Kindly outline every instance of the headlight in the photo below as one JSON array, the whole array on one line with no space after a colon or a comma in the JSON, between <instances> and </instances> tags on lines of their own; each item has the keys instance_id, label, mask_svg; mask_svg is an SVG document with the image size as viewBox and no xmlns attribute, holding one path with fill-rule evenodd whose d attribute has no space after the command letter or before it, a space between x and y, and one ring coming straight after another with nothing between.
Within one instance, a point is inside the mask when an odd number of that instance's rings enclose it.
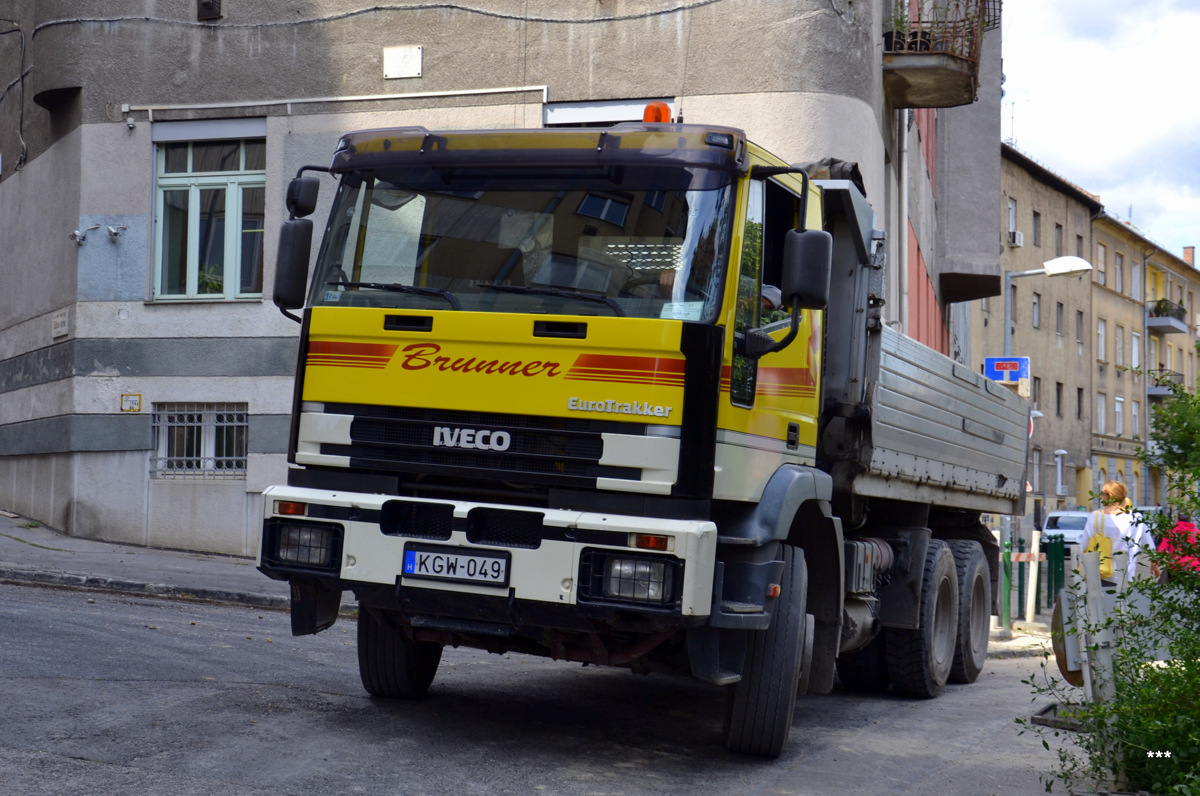
<instances>
[{"instance_id":1,"label":"headlight","mask_svg":"<svg viewBox=\"0 0 1200 796\"><path fill-rule=\"evenodd\" d=\"M604 584L604 597L612 599L627 599L645 602L662 603L668 600L672 592L670 580L670 572L665 562L642 559L612 557L608 560L606 570Z\"/></svg>"},{"instance_id":2,"label":"headlight","mask_svg":"<svg viewBox=\"0 0 1200 796\"><path fill-rule=\"evenodd\" d=\"M342 530L340 525L290 521L278 518L270 518L264 524L264 560L268 563L283 566L314 568L337 571L341 564Z\"/></svg>"}]
</instances>

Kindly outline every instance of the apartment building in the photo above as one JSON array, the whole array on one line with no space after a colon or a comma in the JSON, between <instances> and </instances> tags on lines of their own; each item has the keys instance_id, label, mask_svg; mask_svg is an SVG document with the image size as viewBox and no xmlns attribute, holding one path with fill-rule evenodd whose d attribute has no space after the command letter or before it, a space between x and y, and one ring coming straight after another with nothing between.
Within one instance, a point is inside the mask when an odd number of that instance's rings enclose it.
<instances>
[{"instance_id":1,"label":"apartment building","mask_svg":"<svg viewBox=\"0 0 1200 796\"><path fill-rule=\"evenodd\" d=\"M1186 384L1195 390L1196 317L1192 302L1200 290L1200 273L1195 270L1193 248L1181 258L1166 252L1132 226L1106 212L1099 198L1049 170L1014 147L1002 143L1002 266L1009 302L1009 348L1011 355L1029 357L1029 399L1037 413L1030 442L1029 508L1021 527L1030 531L1048 511L1092 506L1092 497L1107 479L1123 481L1138 506L1166 503L1164 478L1140 464L1137 452L1145 446L1155 403L1170 393L1168 383ZM987 297L976 304L971 323L972 335L980 344L973 362L981 370L987 357L1004 356L1004 300ZM1090 274L1054 277L1036 273L1046 261L1065 255L1083 257L1093 266Z\"/></svg>"},{"instance_id":2,"label":"apartment building","mask_svg":"<svg viewBox=\"0 0 1200 796\"><path fill-rule=\"evenodd\" d=\"M1153 422L1154 407L1172 393L1169 385L1181 385L1193 392L1199 387L1196 369L1198 330L1200 319L1195 301L1200 292L1200 272L1196 268L1194 247L1185 247L1182 258L1163 251L1151 241L1142 238L1138 241L1143 257L1142 269L1145 276L1145 364L1148 374L1143 384L1148 411L1147 422ZM1152 471L1143 473L1139 496L1141 504L1158 505L1168 502L1166 475Z\"/></svg>"},{"instance_id":3,"label":"apartment building","mask_svg":"<svg viewBox=\"0 0 1200 796\"><path fill-rule=\"evenodd\" d=\"M124 0L86 6L67 0L11 0L0 30L0 57L7 89L0 97L0 318L0 505L74 534L132 543L251 555L257 543L262 488L285 477L297 329L270 302L284 187L301 166L327 164L342 131L416 124L430 129L609 124L640 119L646 101L665 100L675 119L743 127L753 139L796 164L831 157L858 163L878 227L888 233L887 319L942 350L965 358L970 340L953 307L999 291L996 199L999 194L1000 45L998 0L968 0L954 24L915 9L904 42L938 41L937 51L883 43L883 19L895 16L887 0L747 0L563 3L552 0L419 3Z\"/></svg>"},{"instance_id":4,"label":"apartment building","mask_svg":"<svg viewBox=\"0 0 1200 796\"><path fill-rule=\"evenodd\" d=\"M1029 358L1028 398L1041 416L1035 419L1030 443L1028 529L1048 511L1073 507L1086 498L1091 482L1090 457L1091 405L1090 362L1094 343L1091 333L1091 287L1087 275L1050 277L1034 273L1048 260L1067 255L1087 258L1092 248L1092 218L1103 209L1098 198L1059 176L1015 148L1001 144L1001 262L1009 308L1009 355ZM982 299L972 317L972 338L978 342L972 364L982 373L986 357L1005 357L1005 296Z\"/></svg>"}]
</instances>

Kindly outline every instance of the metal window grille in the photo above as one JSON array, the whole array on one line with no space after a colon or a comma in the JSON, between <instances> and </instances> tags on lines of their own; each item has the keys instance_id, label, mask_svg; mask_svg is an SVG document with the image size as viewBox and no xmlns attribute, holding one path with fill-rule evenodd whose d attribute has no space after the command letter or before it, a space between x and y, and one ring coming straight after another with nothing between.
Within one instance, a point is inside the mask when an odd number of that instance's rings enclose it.
<instances>
[{"instance_id":1,"label":"metal window grille","mask_svg":"<svg viewBox=\"0 0 1200 796\"><path fill-rule=\"evenodd\" d=\"M154 420L155 447L151 465L152 475L162 478L245 479L248 429L247 403L166 403L155 405Z\"/></svg>"}]
</instances>

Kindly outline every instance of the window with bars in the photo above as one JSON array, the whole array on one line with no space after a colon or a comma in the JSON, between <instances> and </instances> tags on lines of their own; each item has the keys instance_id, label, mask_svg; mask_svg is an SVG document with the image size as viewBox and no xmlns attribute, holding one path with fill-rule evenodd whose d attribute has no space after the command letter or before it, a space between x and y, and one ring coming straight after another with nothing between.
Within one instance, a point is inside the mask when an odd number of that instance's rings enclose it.
<instances>
[{"instance_id":1,"label":"window with bars","mask_svg":"<svg viewBox=\"0 0 1200 796\"><path fill-rule=\"evenodd\" d=\"M151 465L151 473L158 478L245 479L248 431L247 403L163 403L154 405L154 455Z\"/></svg>"}]
</instances>

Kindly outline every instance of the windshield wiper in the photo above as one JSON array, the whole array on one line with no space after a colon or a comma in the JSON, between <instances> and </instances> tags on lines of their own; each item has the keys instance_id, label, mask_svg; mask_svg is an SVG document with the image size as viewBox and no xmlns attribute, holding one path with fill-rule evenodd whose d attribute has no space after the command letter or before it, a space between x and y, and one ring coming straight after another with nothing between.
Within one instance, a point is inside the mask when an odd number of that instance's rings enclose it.
<instances>
[{"instance_id":1,"label":"windshield wiper","mask_svg":"<svg viewBox=\"0 0 1200 796\"><path fill-rule=\"evenodd\" d=\"M383 283L352 281L335 281L325 283L334 286L361 288L367 288L385 291L398 292L429 296L440 298L449 303L454 310L461 311L461 306L457 298L448 291L432 288L405 285L397 283Z\"/></svg>"},{"instance_id":2,"label":"windshield wiper","mask_svg":"<svg viewBox=\"0 0 1200 796\"><path fill-rule=\"evenodd\" d=\"M532 294L552 296L561 298L588 301L606 304L612 309L617 316L624 317L626 314L622 308L615 300L608 296L553 288L533 287L517 285L509 285L492 283L480 284L484 289L502 292Z\"/></svg>"}]
</instances>

